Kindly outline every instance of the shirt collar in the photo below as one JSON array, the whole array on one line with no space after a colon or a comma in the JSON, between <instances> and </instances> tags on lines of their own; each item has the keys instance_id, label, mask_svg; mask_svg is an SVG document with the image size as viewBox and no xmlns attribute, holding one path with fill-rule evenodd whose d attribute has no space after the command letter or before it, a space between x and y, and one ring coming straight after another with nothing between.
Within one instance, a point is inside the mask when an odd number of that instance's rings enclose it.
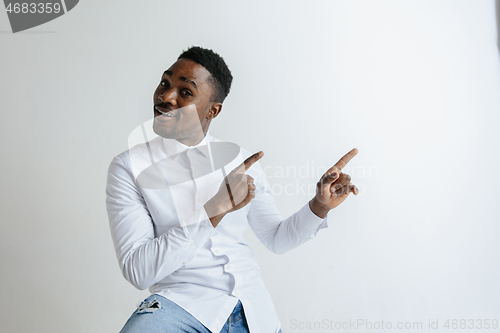
<instances>
[{"instance_id":1,"label":"shirt collar","mask_svg":"<svg viewBox=\"0 0 500 333\"><path fill-rule=\"evenodd\" d=\"M205 157L209 158L209 155L207 147L207 143L212 140L208 130L207 133L203 139L197 144L193 146L188 146L174 139L162 138L164 148L168 156L173 156L179 154L184 151L196 148L198 148L197 150L202 153Z\"/></svg>"}]
</instances>

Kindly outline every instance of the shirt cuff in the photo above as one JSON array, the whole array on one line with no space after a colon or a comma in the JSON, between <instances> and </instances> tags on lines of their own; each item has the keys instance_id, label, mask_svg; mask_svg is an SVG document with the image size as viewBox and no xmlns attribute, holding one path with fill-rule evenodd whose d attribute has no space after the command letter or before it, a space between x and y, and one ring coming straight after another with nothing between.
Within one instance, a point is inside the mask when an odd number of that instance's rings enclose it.
<instances>
[{"instance_id":1,"label":"shirt cuff","mask_svg":"<svg viewBox=\"0 0 500 333\"><path fill-rule=\"evenodd\" d=\"M308 202L300 209L299 214L300 220L303 221L304 228L312 233L312 237L314 237L320 229L326 228L328 227L327 218L328 220L328 215L324 219L319 217L310 209L309 202Z\"/></svg>"},{"instance_id":2,"label":"shirt cuff","mask_svg":"<svg viewBox=\"0 0 500 333\"><path fill-rule=\"evenodd\" d=\"M213 226L208 216L203 208L196 210L194 214L187 220L181 222L183 228L188 236L195 244L199 248L203 246L205 242L213 236L218 234L216 230Z\"/></svg>"}]
</instances>

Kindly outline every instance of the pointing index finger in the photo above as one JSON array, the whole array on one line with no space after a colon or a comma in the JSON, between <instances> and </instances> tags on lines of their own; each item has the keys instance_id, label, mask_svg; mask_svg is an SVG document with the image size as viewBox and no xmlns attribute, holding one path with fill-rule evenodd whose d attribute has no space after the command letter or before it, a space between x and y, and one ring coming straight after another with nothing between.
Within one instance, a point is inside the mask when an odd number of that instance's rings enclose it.
<instances>
[{"instance_id":1,"label":"pointing index finger","mask_svg":"<svg viewBox=\"0 0 500 333\"><path fill-rule=\"evenodd\" d=\"M354 148L350 151L339 160L334 166L338 168L340 170L342 170L351 159L358 153L358 149L356 148Z\"/></svg>"},{"instance_id":2,"label":"pointing index finger","mask_svg":"<svg viewBox=\"0 0 500 333\"><path fill-rule=\"evenodd\" d=\"M261 151L260 151L256 153L247 158L243 163L246 171L256 162L263 156L263 152Z\"/></svg>"}]
</instances>

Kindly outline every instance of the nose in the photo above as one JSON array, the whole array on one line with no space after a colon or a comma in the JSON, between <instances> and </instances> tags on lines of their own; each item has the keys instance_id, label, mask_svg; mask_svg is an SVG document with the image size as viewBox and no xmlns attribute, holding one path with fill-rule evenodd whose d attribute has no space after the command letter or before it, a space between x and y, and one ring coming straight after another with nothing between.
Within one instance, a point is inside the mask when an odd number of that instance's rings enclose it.
<instances>
[{"instance_id":1,"label":"nose","mask_svg":"<svg viewBox=\"0 0 500 333\"><path fill-rule=\"evenodd\" d=\"M173 106L177 104L176 101L177 94L176 93L173 89L170 89L162 93L158 96L159 101L164 102L162 103L167 103Z\"/></svg>"}]
</instances>

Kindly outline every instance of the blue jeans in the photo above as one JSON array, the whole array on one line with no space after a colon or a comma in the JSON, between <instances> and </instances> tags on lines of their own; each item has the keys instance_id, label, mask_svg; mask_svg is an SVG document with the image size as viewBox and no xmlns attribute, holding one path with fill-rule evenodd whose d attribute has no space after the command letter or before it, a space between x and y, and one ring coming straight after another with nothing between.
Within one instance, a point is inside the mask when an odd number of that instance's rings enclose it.
<instances>
[{"instance_id":1,"label":"blue jeans","mask_svg":"<svg viewBox=\"0 0 500 333\"><path fill-rule=\"evenodd\" d=\"M193 316L175 303L157 294L153 294L144 300L134 312L119 333L140 333L144 332L151 333L169 333L173 332L200 333L212 333ZM232 313L223 327L220 333L248 333L249 331L241 302L239 300Z\"/></svg>"}]
</instances>

